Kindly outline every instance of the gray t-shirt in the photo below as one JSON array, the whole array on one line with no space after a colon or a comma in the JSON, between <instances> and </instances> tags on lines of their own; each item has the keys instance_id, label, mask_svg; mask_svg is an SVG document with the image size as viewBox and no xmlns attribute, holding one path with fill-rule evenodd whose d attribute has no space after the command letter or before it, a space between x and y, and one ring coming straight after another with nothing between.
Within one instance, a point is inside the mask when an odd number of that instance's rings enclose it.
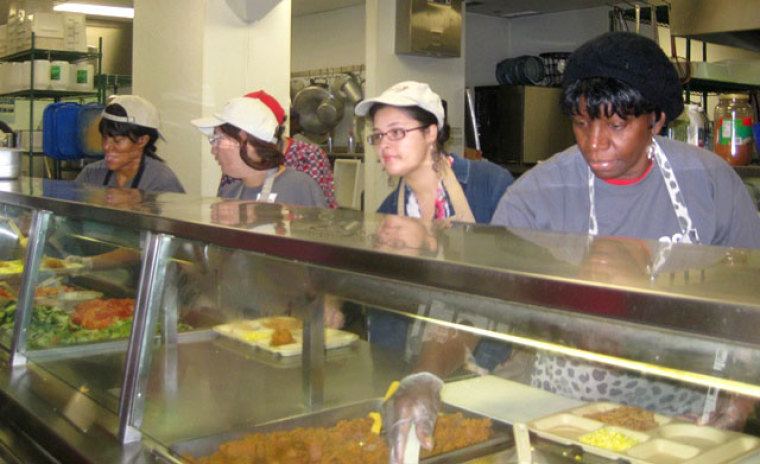
<instances>
[{"instance_id":1,"label":"gray t-shirt","mask_svg":"<svg viewBox=\"0 0 760 464\"><path fill-rule=\"evenodd\" d=\"M136 188L145 191L172 192L185 193L184 188L172 170L165 163L145 155L144 160L145 164L142 176ZM103 186L108 170L105 160L100 160L87 165L74 180L78 183L99 186ZM112 175L107 186L117 186L116 176ZM131 187L132 178L125 183L125 187Z\"/></svg>"},{"instance_id":2,"label":"gray t-shirt","mask_svg":"<svg viewBox=\"0 0 760 464\"><path fill-rule=\"evenodd\" d=\"M657 141L671 164L701 242L705 244L751 248L760 248L760 217L740 178L727 163L715 154L684 143L658 137ZM527 172L510 187L500 201L492 220L492 224L515 227L587 234L589 226L589 208L588 167L576 145L558 154ZM655 162L651 172L639 182L629 185L613 185L597 178L594 180L596 211L600 235L660 240L666 240L681 232L666 186L658 166Z\"/></svg>"},{"instance_id":3,"label":"gray t-shirt","mask_svg":"<svg viewBox=\"0 0 760 464\"><path fill-rule=\"evenodd\" d=\"M274 202L293 205L310 206L326 208L327 204L324 194L321 188L313 178L304 173L288 167L275 178L272 187L272 193L277 195ZM256 200L263 187L246 187L241 180L236 179L232 182L221 186L216 195L223 198L233 198L251 200Z\"/></svg>"}]
</instances>

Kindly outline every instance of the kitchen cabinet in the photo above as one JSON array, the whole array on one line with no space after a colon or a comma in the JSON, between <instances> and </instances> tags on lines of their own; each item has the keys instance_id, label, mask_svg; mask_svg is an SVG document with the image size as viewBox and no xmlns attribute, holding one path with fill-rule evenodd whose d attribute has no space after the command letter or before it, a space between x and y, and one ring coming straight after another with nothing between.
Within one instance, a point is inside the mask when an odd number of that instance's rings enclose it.
<instances>
[{"instance_id":1,"label":"kitchen cabinet","mask_svg":"<svg viewBox=\"0 0 760 464\"><path fill-rule=\"evenodd\" d=\"M701 415L714 399L720 409L727 399L760 397L759 345L760 302L755 287L760 275L760 253L755 250L603 239L474 225L435 224L431 230L410 218L166 194L147 194L121 189L95 189L52 180L21 179L0 192L3 262L25 257L24 271L2 277L13 293L5 302L18 305L10 326L2 324L0 381L1 429L10 429L64 462L181 462L185 453L211 449L219 442L258 427L274 428L279 421L331 415L334 410L367 412L356 405L377 404L391 382L409 372L421 351L434 357L449 343L472 354L446 378L445 403L489 416L506 426L505 439L487 453L514 453L510 430L513 423L527 423L536 454L550 456L573 450L605 463L619 456L634 462L643 454L610 454L576 442L579 434L562 437L542 420L552 418L589 424L589 433L602 424L582 418L578 408L599 407L600 391L558 394L570 385L544 380L542 388L530 386L541 363L590 367L595 375L614 374L654 389L665 387L692 400L683 402L655 396L658 401L638 405L653 408L657 418L702 436L722 437L700 448L693 439L644 433L640 446L683 450L712 459L715 449L742 449L731 460L760 451L760 439L679 422L679 411ZM115 338L96 336L72 320L82 307L54 294L35 298L33 294L56 283L81 291L99 291L99 300L134 298L134 314L116 321L132 330L108 332ZM286 355L270 344L272 321L287 321L297 343ZM112 256L108 271L53 261L72 254ZM38 338L51 313L76 334ZM338 307L346 320L341 332L325 332L323 322L332 320ZM29 238L25 248L19 243L17 229ZM556 416L569 409L570 418Z\"/></svg>"}]
</instances>

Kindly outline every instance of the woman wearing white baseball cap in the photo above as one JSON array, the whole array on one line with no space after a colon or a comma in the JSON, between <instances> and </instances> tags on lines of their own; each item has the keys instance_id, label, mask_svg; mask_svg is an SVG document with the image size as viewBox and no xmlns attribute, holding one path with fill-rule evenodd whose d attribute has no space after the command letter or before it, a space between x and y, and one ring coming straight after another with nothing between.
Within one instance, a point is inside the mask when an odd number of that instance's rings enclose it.
<instances>
[{"instance_id":1,"label":"woman wearing white baseball cap","mask_svg":"<svg viewBox=\"0 0 760 464\"><path fill-rule=\"evenodd\" d=\"M360 116L370 116L375 130L367 137L368 143L375 146L378 157L389 175L402 177L398 187L379 207L378 212L433 219L449 219L461 222L488 223L501 197L513 179L509 172L495 164L485 161L470 161L445 152L444 145L449 136L449 127L445 119L445 111L440 97L425 83L406 81L392 86L379 96L362 101L355 107L355 113Z\"/></svg>"},{"instance_id":2,"label":"woman wearing white baseball cap","mask_svg":"<svg viewBox=\"0 0 760 464\"><path fill-rule=\"evenodd\" d=\"M156 153L156 140L162 136L159 132L160 120L158 110L147 100L136 95L120 95L111 98L104 110L99 126L104 154L104 158L85 167L74 180L79 183L104 186L135 188L146 191L185 192L184 188L174 173Z\"/></svg>"},{"instance_id":3,"label":"woman wearing white baseball cap","mask_svg":"<svg viewBox=\"0 0 760 464\"><path fill-rule=\"evenodd\" d=\"M327 207L327 202L320 186L308 175L284 165L284 157L277 144L282 129L270 108L258 98L245 96L231 99L225 106L211 117L193 120L192 124L209 137L212 148L212 152L224 173L235 180L221 186L218 193L221 197L253 200L309 206Z\"/></svg>"}]
</instances>

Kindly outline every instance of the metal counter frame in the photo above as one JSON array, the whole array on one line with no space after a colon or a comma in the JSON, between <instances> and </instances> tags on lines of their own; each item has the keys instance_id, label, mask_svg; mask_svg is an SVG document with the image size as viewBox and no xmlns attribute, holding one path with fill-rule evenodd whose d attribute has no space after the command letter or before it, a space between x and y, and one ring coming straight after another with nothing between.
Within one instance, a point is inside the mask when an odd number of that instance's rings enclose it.
<instances>
[{"instance_id":1,"label":"metal counter frame","mask_svg":"<svg viewBox=\"0 0 760 464\"><path fill-rule=\"evenodd\" d=\"M159 311L160 302L173 297L163 293L163 283L172 277L166 258L175 238L248 251L301 271L312 302L306 324L302 374L305 403L317 408L321 403L324 362L322 297L328 294L426 320L418 309L440 303L484 322L480 325L444 324L451 327L530 346L577 349L591 332L632 347L621 359L611 354L605 362L634 361L624 367L659 366L669 369L689 369L693 381L760 397L760 370L748 368L760 361L760 299L755 288L760 279L760 251L727 249L693 245L676 245L688 264L684 269L666 270L650 279L627 279L611 282L578 274L578 263L559 255L583 255L583 247L591 243L588 237L514 230L489 226L436 224L437 250L434 254L378 251L375 231L385 216L346 210L335 211L267 204L254 204L258 219L289 226L283 231L249 230L251 223L224 224L214 220L212 212L215 208L246 203L176 194L144 194L142 203L121 206L108 204L101 190L58 181L20 179L11 189L0 193L0 203L35 210L35 224L26 257L32 269L25 271L11 357L12 364L23 370L26 359L24 329L30 320L32 286L42 253L39 243L49 214L105 223L145 232L149 238L143 259L133 330L129 341L115 434L123 444L145 439L140 432L144 387L150 362L151 337L161 313L164 318L162 337L169 348L180 342L176 332L176 310ZM590 312L589 301L616 301L619 311L613 315ZM736 362L720 373L713 370L715 354L727 351ZM645 244L655 251L659 244Z\"/></svg>"}]
</instances>

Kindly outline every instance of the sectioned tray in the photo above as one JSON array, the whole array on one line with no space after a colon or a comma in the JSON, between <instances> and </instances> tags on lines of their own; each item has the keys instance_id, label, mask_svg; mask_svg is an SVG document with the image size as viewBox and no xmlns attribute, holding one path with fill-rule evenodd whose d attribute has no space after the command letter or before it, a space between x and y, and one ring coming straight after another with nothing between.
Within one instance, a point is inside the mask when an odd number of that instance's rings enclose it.
<instances>
[{"instance_id":1,"label":"sectioned tray","mask_svg":"<svg viewBox=\"0 0 760 464\"><path fill-rule=\"evenodd\" d=\"M263 318L259 319L235 321L225 324L215 326L213 330L225 336L250 345L275 355L286 356L296 356L302 353L303 346L302 342L303 338L302 329L294 327L291 331L294 339L294 343L276 346L271 346L270 342L274 329L267 327L267 322L276 318ZM325 332L325 348L329 350L349 345L358 339L358 335L345 331L327 328ZM281 317L279 319L287 319Z\"/></svg>"},{"instance_id":2,"label":"sectioned tray","mask_svg":"<svg viewBox=\"0 0 760 464\"><path fill-rule=\"evenodd\" d=\"M625 459L629 462L637 464L716 464L732 462L760 450L760 439L747 435L706 426L700 426L666 416L654 414L655 426L647 430L632 430L616 425L607 424L584 416L590 414L607 411L623 406L615 403L600 402L544 417L533 421L528 424L530 430L539 436L562 444L579 446L585 451L612 460ZM602 429L617 432L635 440L637 444L621 451L614 451L582 442L581 437Z\"/></svg>"},{"instance_id":3,"label":"sectioned tray","mask_svg":"<svg viewBox=\"0 0 760 464\"><path fill-rule=\"evenodd\" d=\"M249 434L314 427L330 427L342 420L364 417L371 412L378 412L382 399L374 399L335 408L327 409L312 413L295 416L271 422L247 429L184 441L173 444L169 447L169 451L175 459L199 458L211 455L224 443L240 439ZM511 426L493 420L491 438L486 441L472 446L430 457L420 460L424 463L459 463L493 454L508 448L513 445ZM481 418L481 416L444 403L442 413L451 413L460 412L467 417Z\"/></svg>"}]
</instances>

